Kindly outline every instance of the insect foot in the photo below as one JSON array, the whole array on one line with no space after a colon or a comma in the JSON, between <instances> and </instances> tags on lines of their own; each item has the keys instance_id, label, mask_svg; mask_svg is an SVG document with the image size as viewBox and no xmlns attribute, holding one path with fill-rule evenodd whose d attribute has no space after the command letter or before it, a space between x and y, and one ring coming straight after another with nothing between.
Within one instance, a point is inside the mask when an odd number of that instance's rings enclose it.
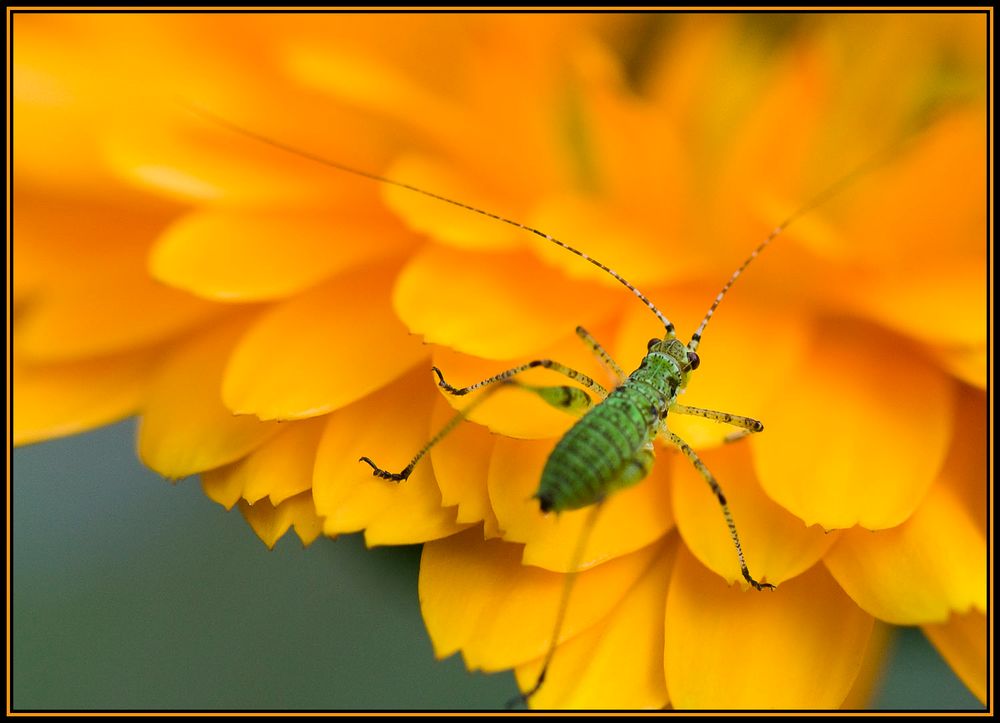
<instances>
[{"instance_id":1,"label":"insect foot","mask_svg":"<svg viewBox=\"0 0 1000 723\"><path fill-rule=\"evenodd\" d=\"M446 391L451 394L459 396L467 394L469 390L468 388L457 388L446 382L441 371L434 365L431 370L438 376L438 385Z\"/></svg>"},{"instance_id":2,"label":"insect foot","mask_svg":"<svg viewBox=\"0 0 1000 723\"><path fill-rule=\"evenodd\" d=\"M412 466L409 466L399 473L391 473L378 467L370 458L364 456L358 459L360 462L364 462L371 466L373 470L373 476L397 482L406 480L412 471Z\"/></svg>"},{"instance_id":3,"label":"insect foot","mask_svg":"<svg viewBox=\"0 0 1000 723\"><path fill-rule=\"evenodd\" d=\"M760 591L767 589L768 590L775 590L775 585L768 583L760 583L752 578L747 568L742 569L743 576L747 581L755 590Z\"/></svg>"}]
</instances>

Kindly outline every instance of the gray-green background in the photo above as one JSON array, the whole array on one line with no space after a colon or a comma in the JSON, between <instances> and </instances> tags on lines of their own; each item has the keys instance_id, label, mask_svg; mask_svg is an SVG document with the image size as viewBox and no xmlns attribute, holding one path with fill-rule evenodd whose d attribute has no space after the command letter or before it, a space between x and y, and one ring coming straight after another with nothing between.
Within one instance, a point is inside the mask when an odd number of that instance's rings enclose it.
<instances>
[{"instance_id":1,"label":"gray-green background","mask_svg":"<svg viewBox=\"0 0 1000 723\"><path fill-rule=\"evenodd\" d=\"M195 478L173 486L138 464L134 450L134 423L127 422L84 435L15 450L13 460L12 696L14 710L65 709L497 709L516 692L512 674L467 674L458 656L436 663L416 603L419 548L365 549L359 535L320 540L305 550L293 533L268 552L236 511L228 513L203 495ZM896 639L891 662L882 677L875 705L881 709L981 709L918 630L905 630Z\"/></svg>"}]
</instances>

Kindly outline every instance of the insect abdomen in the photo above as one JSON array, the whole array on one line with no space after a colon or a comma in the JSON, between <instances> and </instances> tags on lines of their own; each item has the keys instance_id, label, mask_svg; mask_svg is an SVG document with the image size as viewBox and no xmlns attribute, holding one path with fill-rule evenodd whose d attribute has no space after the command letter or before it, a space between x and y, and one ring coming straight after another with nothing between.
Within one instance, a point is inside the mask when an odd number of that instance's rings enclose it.
<instances>
[{"instance_id":1,"label":"insect abdomen","mask_svg":"<svg viewBox=\"0 0 1000 723\"><path fill-rule=\"evenodd\" d=\"M603 499L625 473L634 472L636 481L644 476L647 470L628 470L628 466L640 464L639 453L650 440L659 416L643 395L638 396L626 384L611 394L603 403L592 409L571 428L555 447L547 460L536 496L543 512L570 510L585 507Z\"/></svg>"}]
</instances>

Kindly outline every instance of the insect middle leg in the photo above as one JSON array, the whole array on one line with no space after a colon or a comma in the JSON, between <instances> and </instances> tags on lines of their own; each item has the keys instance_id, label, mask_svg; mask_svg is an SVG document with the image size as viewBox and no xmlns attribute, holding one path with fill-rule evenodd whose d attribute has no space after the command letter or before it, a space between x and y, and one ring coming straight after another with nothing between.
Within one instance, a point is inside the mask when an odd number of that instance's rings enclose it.
<instances>
[{"instance_id":1,"label":"insect middle leg","mask_svg":"<svg viewBox=\"0 0 1000 723\"><path fill-rule=\"evenodd\" d=\"M670 408L670 413L702 417L714 421L740 427L740 431L735 432L725 437L725 443L733 442L751 434L763 431L764 427L760 421L747 417L690 406L675 404Z\"/></svg>"},{"instance_id":2,"label":"insect middle leg","mask_svg":"<svg viewBox=\"0 0 1000 723\"><path fill-rule=\"evenodd\" d=\"M664 438L679 449L692 463L711 488L717 498L720 505L733 542L737 553L742 574L746 581L757 590L773 589L774 585L767 583L760 583L753 578L748 570L735 524L726 499L715 477L690 446L676 434L664 428L661 433Z\"/></svg>"}]
</instances>

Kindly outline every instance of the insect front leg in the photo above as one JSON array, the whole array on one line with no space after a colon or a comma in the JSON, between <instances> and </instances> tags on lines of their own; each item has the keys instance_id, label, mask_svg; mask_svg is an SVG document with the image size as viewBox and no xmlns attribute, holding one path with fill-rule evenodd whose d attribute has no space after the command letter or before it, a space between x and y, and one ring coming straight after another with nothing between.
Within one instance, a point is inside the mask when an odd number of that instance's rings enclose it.
<instances>
[{"instance_id":1,"label":"insect front leg","mask_svg":"<svg viewBox=\"0 0 1000 723\"><path fill-rule=\"evenodd\" d=\"M570 413L581 414L589 408L591 403L590 397L579 388L567 386L543 387L523 385L512 378L529 369L539 367L551 369L561 373L595 392L603 399L609 392L589 377L563 364L550 360L537 360L508 370L468 387L457 388L447 383L437 366L432 368L439 380L439 386L454 395L464 395L483 388L482 393L468 405L458 412L414 457L400 472L390 472L379 467L366 455L358 459L372 467L374 476L397 482L407 479L416 465L430 449L445 437L481 403L498 390L506 386L516 386L536 394L550 405Z\"/></svg>"},{"instance_id":2,"label":"insect front leg","mask_svg":"<svg viewBox=\"0 0 1000 723\"><path fill-rule=\"evenodd\" d=\"M470 386L458 388L446 382L441 371L436 367L432 367L439 380L439 386L447 392L454 395L464 395L481 388L508 381L516 375L533 368L541 367L560 373L594 392L602 399L608 397L608 391L601 385L588 376L565 365L549 359L542 359L529 362L507 370Z\"/></svg>"},{"instance_id":3,"label":"insect front leg","mask_svg":"<svg viewBox=\"0 0 1000 723\"><path fill-rule=\"evenodd\" d=\"M396 473L389 472L380 468L368 456L363 456L358 460L366 463L373 468L373 475L380 478L398 482L406 480L412 472L415 466L426 453L446 436L480 404L491 395L504 386L513 383L506 380L504 383L487 389L470 403L457 412L432 439L427 442L424 446L400 472Z\"/></svg>"},{"instance_id":4,"label":"insect front leg","mask_svg":"<svg viewBox=\"0 0 1000 723\"><path fill-rule=\"evenodd\" d=\"M751 434L763 431L763 424L757 420L747 417L712 410L675 404L670 409L670 413L702 417L714 421L740 427L740 431L735 432L725 437L724 441L728 443L736 441Z\"/></svg>"},{"instance_id":5,"label":"insect front leg","mask_svg":"<svg viewBox=\"0 0 1000 723\"><path fill-rule=\"evenodd\" d=\"M690 446L677 435L664 427L661 433L664 439L677 447L691 462L709 485L719 502L727 525L737 553L742 574L746 581L757 590L774 589L774 585L767 583L760 583L753 578L748 570L735 524L726 499L719 484L711 472Z\"/></svg>"}]
</instances>

